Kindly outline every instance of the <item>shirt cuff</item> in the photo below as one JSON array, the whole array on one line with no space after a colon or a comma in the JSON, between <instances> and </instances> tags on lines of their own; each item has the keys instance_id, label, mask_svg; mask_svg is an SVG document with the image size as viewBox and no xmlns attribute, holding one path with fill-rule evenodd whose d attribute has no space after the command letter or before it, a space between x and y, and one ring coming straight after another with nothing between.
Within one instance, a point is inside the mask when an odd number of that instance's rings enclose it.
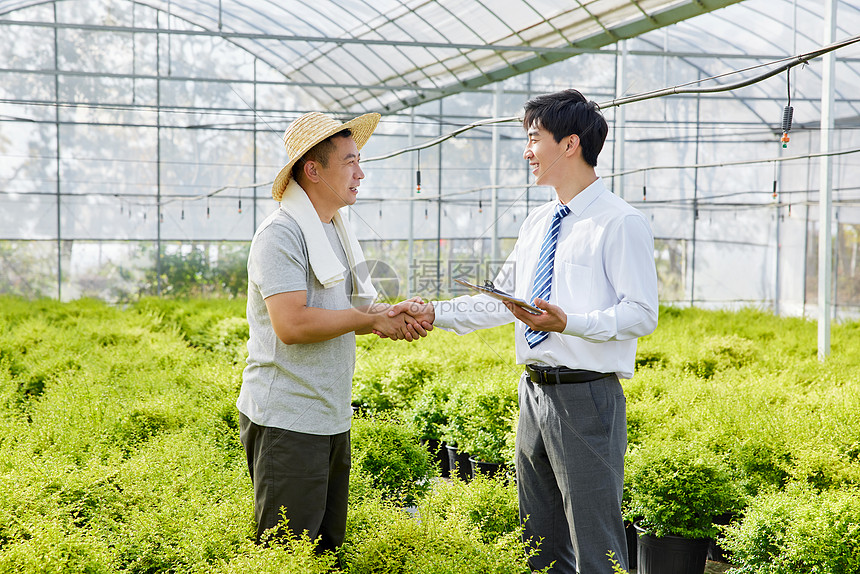
<instances>
[{"instance_id":1,"label":"shirt cuff","mask_svg":"<svg viewBox=\"0 0 860 574\"><path fill-rule=\"evenodd\" d=\"M450 321L446 317L444 311L440 310L443 305L439 305L445 301L430 301L429 303L433 306L434 310L434 321L433 323L434 327L438 327L444 330L448 330L451 329Z\"/></svg>"},{"instance_id":2,"label":"shirt cuff","mask_svg":"<svg viewBox=\"0 0 860 574\"><path fill-rule=\"evenodd\" d=\"M587 316L582 314L566 314L567 322L562 334L576 336L582 336L587 325Z\"/></svg>"}]
</instances>

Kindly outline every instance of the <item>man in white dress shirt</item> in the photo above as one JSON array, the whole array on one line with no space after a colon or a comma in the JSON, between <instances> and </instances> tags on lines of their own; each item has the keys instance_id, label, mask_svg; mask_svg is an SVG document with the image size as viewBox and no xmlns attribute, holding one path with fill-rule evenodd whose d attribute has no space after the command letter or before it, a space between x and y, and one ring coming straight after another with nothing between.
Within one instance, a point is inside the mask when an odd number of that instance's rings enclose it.
<instances>
[{"instance_id":1,"label":"man in white dress shirt","mask_svg":"<svg viewBox=\"0 0 860 574\"><path fill-rule=\"evenodd\" d=\"M515 245L495 283L495 288L530 302L543 311L539 316L510 303L503 304L484 294L422 304L406 302L392 308L392 314L405 309L426 323L462 334L515 321L516 362L526 366L519 383L520 417L517 430L516 465L520 512L526 541L539 545L539 553L529 561L534 570L553 564L552 572L594 574L613 572L607 554L611 550L622 567L627 569L627 548L621 509L624 459L627 443L625 398L619 379L633 376L637 339L656 329L658 312L657 279L653 253L653 238L647 218L609 191L594 170L609 128L598 107L573 89L534 98L525 104L524 127L529 138L524 153L538 184L555 187L558 199L536 208L523 223Z\"/></svg>"}]
</instances>

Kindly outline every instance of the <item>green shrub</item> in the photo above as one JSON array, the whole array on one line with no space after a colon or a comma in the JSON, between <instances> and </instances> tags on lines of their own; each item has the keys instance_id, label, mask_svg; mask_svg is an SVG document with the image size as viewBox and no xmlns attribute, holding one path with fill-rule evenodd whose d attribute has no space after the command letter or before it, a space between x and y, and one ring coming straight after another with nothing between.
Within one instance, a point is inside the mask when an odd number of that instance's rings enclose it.
<instances>
[{"instance_id":1,"label":"green shrub","mask_svg":"<svg viewBox=\"0 0 860 574\"><path fill-rule=\"evenodd\" d=\"M419 359L410 359L398 358L392 361L390 357L382 356L369 361L358 362L353 381L353 404L370 413L391 411L408 407L426 384L433 380L436 375L435 369L430 362L426 362Z\"/></svg>"},{"instance_id":2,"label":"green shrub","mask_svg":"<svg viewBox=\"0 0 860 574\"><path fill-rule=\"evenodd\" d=\"M238 299L233 300L221 299L203 300L162 299L149 297L141 299L133 307L137 312L146 317L155 325L164 330L176 329L191 346L210 351L227 351L231 353L239 353L244 358L244 350L248 336L248 327L245 318L245 301Z\"/></svg>"},{"instance_id":3,"label":"green shrub","mask_svg":"<svg viewBox=\"0 0 860 574\"><path fill-rule=\"evenodd\" d=\"M514 462L504 458L508 438L515 427L518 415L517 392L517 380L504 373L497 375L489 375L472 385L462 387L463 397L458 415L462 417L462 435L458 437L458 446L474 458L484 462L495 463Z\"/></svg>"},{"instance_id":4,"label":"green shrub","mask_svg":"<svg viewBox=\"0 0 860 574\"><path fill-rule=\"evenodd\" d=\"M447 443L483 462L498 463L511 462L509 443L518 416L517 395L518 368L513 368L494 373L483 372L459 377L453 382L447 403L443 407L442 415L446 422L442 427L442 439Z\"/></svg>"},{"instance_id":5,"label":"green shrub","mask_svg":"<svg viewBox=\"0 0 860 574\"><path fill-rule=\"evenodd\" d=\"M635 360L635 369L637 370L644 368L657 368L666 366L669 363L662 352L651 350L638 349Z\"/></svg>"},{"instance_id":6,"label":"green shrub","mask_svg":"<svg viewBox=\"0 0 860 574\"><path fill-rule=\"evenodd\" d=\"M482 541L489 543L494 542L504 535L521 533L516 485L509 481L499 478L492 478L479 473L469 483L457 480L437 482L427 497L419 503L419 512L422 517L433 516L443 519L454 518L468 523L478 529Z\"/></svg>"},{"instance_id":7,"label":"green shrub","mask_svg":"<svg viewBox=\"0 0 860 574\"><path fill-rule=\"evenodd\" d=\"M106 574L117 571L111 565L111 550L106 540L95 540L84 531L48 520L41 522L38 529L34 529L31 536L22 540L15 540L13 545L3 541L0 545L0 571L12 573L91 574Z\"/></svg>"},{"instance_id":8,"label":"green shrub","mask_svg":"<svg viewBox=\"0 0 860 574\"><path fill-rule=\"evenodd\" d=\"M387 502L376 499L367 499L352 509L348 519L346 542L339 552L345 570L351 574L528 574L527 551L518 532L500 535L492 542L484 542L479 530L471 521L462 519L457 515L450 515L443 519L437 513L423 512L420 508L417 518Z\"/></svg>"},{"instance_id":9,"label":"green shrub","mask_svg":"<svg viewBox=\"0 0 860 574\"><path fill-rule=\"evenodd\" d=\"M456 447L462 451L467 452L460 446L467 440L467 432L466 425L467 423L466 406L468 390L464 388L459 380L456 385L452 387L448 400L444 405L443 412L443 416L446 421L442 429L442 440L451 446Z\"/></svg>"},{"instance_id":10,"label":"green shrub","mask_svg":"<svg viewBox=\"0 0 860 574\"><path fill-rule=\"evenodd\" d=\"M245 543L237 549L235 553L228 558L222 558L218 563L194 570L202 574L334 574L341 572L336 566L336 557L330 553L322 554L315 553L315 544L307 539L306 533L301 539L286 538L268 546L260 546L250 542Z\"/></svg>"},{"instance_id":11,"label":"green shrub","mask_svg":"<svg viewBox=\"0 0 860 574\"><path fill-rule=\"evenodd\" d=\"M352 448L352 474L363 474L370 478L372 486L383 493L388 498L407 505L412 504L427 491L433 468L428 452L419 442L417 432L400 422L390 419L363 417L354 417L351 434Z\"/></svg>"},{"instance_id":12,"label":"green shrub","mask_svg":"<svg viewBox=\"0 0 860 574\"><path fill-rule=\"evenodd\" d=\"M726 464L696 445L666 442L646 445L628 452L625 473L625 518L638 524L650 534L660 537L670 535L698 539L715 537L718 531L713 519L720 515L740 511L742 498L739 486L733 480Z\"/></svg>"},{"instance_id":13,"label":"green shrub","mask_svg":"<svg viewBox=\"0 0 860 574\"><path fill-rule=\"evenodd\" d=\"M430 439L441 440L447 420L446 405L451 395L451 385L447 380L437 379L426 384L417 395L411 405L405 412L406 419L415 427L420 439Z\"/></svg>"},{"instance_id":14,"label":"green shrub","mask_svg":"<svg viewBox=\"0 0 860 574\"><path fill-rule=\"evenodd\" d=\"M783 491L764 494L753 500L746 512L743 521L728 526L721 543L731 553L732 559L739 566L729 571L735 574L795 574L801 572L843 574L860 572L860 492L855 489L819 492L807 486L796 484Z\"/></svg>"},{"instance_id":15,"label":"green shrub","mask_svg":"<svg viewBox=\"0 0 860 574\"><path fill-rule=\"evenodd\" d=\"M687 361L684 366L686 370L701 378L708 379L714 376L717 372L732 368L740 368L753 362L756 356L756 346L754 342L734 334L729 335L715 336L705 339L696 358Z\"/></svg>"},{"instance_id":16,"label":"green shrub","mask_svg":"<svg viewBox=\"0 0 860 574\"><path fill-rule=\"evenodd\" d=\"M342 572L329 558L312 555L311 545L258 547L253 544L253 493L238 432L235 402L240 386L246 324L243 301L145 301L124 310L88 300L65 303L0 297L0 568L0 572L312 572ZM752 503L734 547L736 567L751 574L798 572L856 573L856 508L860 471L860 323L833 324L832 354L825 362L817 360L815 322L775 317L762 311L717 312L694 309L661 309L659 329L641 340L636 377L623 382L628 401L628 431L631 444L625 510L638 457L650 451L662 474L673 475L674 461L696 456L744 486ZM513 456L514 415L474 424L465 412L478 409L480 395L510 396L520 368L514 365L512 325L462 336L438 330L414 345L359 336L357 379L372 371L388 410L400 408L421 432L399 429L410 437L373 453L372 473L355 464L350 483L349 554L339 567L345 572L528 572L515 523L513 487L479 479L469 483L428 481L413 457L420 436L439 429L438 406L448 394L457 394L445 415L457 415L445 430L468 445L468 432L505 422L504 461ZM377 488L380 477L404 486L392 495ZM399 508L412 487L417 517ZM665 490L666 497L693 492L696 487ZM403 474L386 478L384 469L399 469Z\"/></svg>"}]
</instances>

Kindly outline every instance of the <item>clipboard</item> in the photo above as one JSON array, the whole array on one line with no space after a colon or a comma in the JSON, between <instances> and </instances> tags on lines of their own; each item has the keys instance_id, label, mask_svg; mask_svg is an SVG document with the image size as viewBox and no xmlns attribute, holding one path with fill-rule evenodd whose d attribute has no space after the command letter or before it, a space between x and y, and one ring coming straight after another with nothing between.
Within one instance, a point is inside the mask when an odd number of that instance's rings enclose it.
<instances>
[{"instance_id":1,"label":"clipboard","mask_svg":"<svg viewBox=\"0 0 860 574\"><path fill-rule=\"evenodd\" d=\"M513 296L497 289L490 281L486 281L484 286L476 285L460 279L454 279L454 281L477 292L488 295L498 300L510 302L520 307L533 314L539 315L544 312L542 310L530 304L524 300Z\"/></svg>"}]
</instances>

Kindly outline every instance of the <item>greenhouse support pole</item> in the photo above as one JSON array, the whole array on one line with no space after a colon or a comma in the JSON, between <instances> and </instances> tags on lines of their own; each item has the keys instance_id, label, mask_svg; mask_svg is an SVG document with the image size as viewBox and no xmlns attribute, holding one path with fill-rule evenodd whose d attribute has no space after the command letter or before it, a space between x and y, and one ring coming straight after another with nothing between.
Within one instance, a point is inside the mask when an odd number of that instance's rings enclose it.
<instances>
[{"instance_id":1,"label":"greenhouse support pole","mask_svg":"<svg viewBox=\"0 0 860 574\"><path fill-rule=\"evenodd\" d=\"M529 179L531 171L528 161L524 161L523 164L525 176L526 191L525 196L525 214L523 219L528 216L530 207L530 190ZM528 72L526 76L526 98L527 100L531 99L532 89L532 77L531 72Z\"/></svg>"},{"instance_id":2,"label":"greenhouse support pole","mask_svg":"<svg viewBox=\"0 0 860 574\"><path fill-rule=\"evenodd\" d=\"M499 237L498 222L499 218L498 205L498 189L499 179L498 175L499 157L499 128L498 124L493 124L491 134L491 157L490 172L492 216L491 259L494 263L498 261L499 257ZM493 96L493 101L494 117L501 117L502 82L496 82Z\"/></svg>"},{"instance_id":3,"label":"greenhouse support pole","mask_svg":"<svg viewBox=\"0 0 860 574\"><path fill-rule=\"evenodd\" d=\"M626 106L621 105L616 109L615 133L615 146L617 161L613 157L615 165L614 171L623 173L625 169L625 149L626 135L625 130ZM620 98L624 96L625 71L625 67L628 56L628 45L626 40L623 40L618 43L621 51L616 55L616 68L615 97ZM624 198L624 176L621 175L612 181L617 181L617 189L614 190L617 196Z\"/></svg>"},{"instance_id":4,"label":"greenhouse support pole","mask_svg":"<svg viewBox=\"0 0 860 574\"><path fill-rule=\"evenodd\" d=\"M441 227L442 201L442 155L443 143L438 144L438 168L437 183L438 187L437 210L437 239L436 243L437 247L436 274L436 299L440 299L441 289ZM439 115L438 122L439 136L443 135L443 99L439 99Z\"/></svg>"},{"instance_id":5,"label":"greenhouse support pole","mask_svg":"<svg viewBox=\"0 0 860 574\"><path fill-rule=\"evenodd\" d=\"M831 322L832 252L832 224L831 220L832 202L832 160L829 154L831 150L831 137L834 126L833 116L834 94L835 56L833 51L823 55L822 78L820 137L820 150L821 154L819 180L819 258L818 281L818 356L822 361L830 354ZM835 42L836 30L836 0L825 0L824 27L824 43L829 44Z\"/></svg>"},{"instance_id":6,"label":"greenhouse support pole","mask_svg":"<svg viewBox=\"0 0 860 574\"><path fill-rule=\"evenodd\" d=\"M810 231L811 199L810 195L812 187L812 175L813 171L812 164L812 135L807 136L807 153L806 170L807 176L804 212L805 212L804 221L803 267L802 277L803 293L802 316L806 318L808 299L808 290L806 286L809 272L809 253Z\"/></svg>"},{"instance_id":7,"label":"greenhouse support pole","mask_svg":"<svg viewBox=\"0 0 860 574\"><path fill-rule=\"evenodd\" d=\"M775 316L780 316L780 303L781 291L780 287L781 277L780 257L781 245L781 215L782 199L780 185L781 187L781 174L782 162L774 162L773 191L775 202L775 224L774 271L773 312ZM778 153L781 157L784 151L780 144Z\"/></svg>"},{"instance_id":8,"label":"greenhouse support pole","mask_svg":"<svg viewBox=\"0 0 860 574\"><path fill-rule=\"evenodd\" d=\"M406 290L407 296L411 298L413 295L414 273L414 205L411 181L413 174L415 174L416 180L416 191L417 189L417 177L415 157L414 154L410 154L410 173L409 178L410 184L407 188L407 205L409 210L408 225L408 245L407 268L407 286ZM410 112L410 127L408 141L408 145L410 148L414 146L415 138L415 108L413 107Z\"/></svg>"},{"instance_id":9,"label":"greenhouse support pole","mask_svg":"<svg viewBox=\"0 0 860 574\"><path fill-rule=\"evenodd\" d=\"M697 245L696 241L698 213L698 182L699 170L698 166L699 160L700 126L700 109L701 97L699 93L696 96L696 111L695 162L693 184L693 200L692 207L693 211L692 224L692 238L690 271L691 275L690 304L691 307L695 306L695 277L696 249ZM698 75L699 80L701 80L701 70Z\"/></svg>"},{"instance_id":10,"label":"greenhouse support pole","mask_svg":"<svg viewBox=\"0 0 860 574\"><path fill-rule=\"evenodd\" d=\"M253 177L252 181L256 183L258 180L258 152L257 148L258 130L258 112L257 108L258 90L257 70L258 58L255 57L253 61L253 138L252 142L253 152ZM257 227L257 211L259 186L255 185L253 189L252 218L252 222L251 237L255 234ZM219 30L221 25L221 14L219 1Z\"/></svg>"},{"instance_id":11,"label":"greenhouse support pole","mask_svg":"<svg viewBox=\"0 0 860 574\"><path fill-rule=\"evenodd\" d=\"M832 256L831 263L831 267L835 272L831 274L832 280L831 291L832 303L831 301L832 316L831 314L832 321L838 321L838 307L839 303L838 294L838 274L840 254L839 246L841 245L840 234L839 211L838 206L833 213L833 228L831 237L835 240L835 248L831 249Z\"/></svg>"},{"instance_id":12,"label":"greenhouse support pole","mask_svg":"<svg viewBox=\"0 0 860 574\"><path fill-rule=\"evenodd\" d=\"M160 215L161 209L161 147L160 104L161 79L160 58L160 34L156 34L156 50L157 54L156 61L156 153L157 157L156 162L156 223L157 227L156 250L156 296L160 297L162 292L161 267L162 260L161 231ZM170 64L169 52L170 48L170 36L168 32L168 67ZM167 17L168 30L170 25L169 11Z\"/></svg>"},{"instance_id":13,"label":"greenhouse support pole","mask_svg":"<svg viewBox=\"0 0 860 574\"><path fill-rule=\"evenodd\" d=\"M57 217L56 221L57 229L57 297L58 301L62 301L62 243L61 210L62 205L61 200L61 179L60 144L59 89L59 72L54 77L55 95L55 104L54 108L55 114L56 152L56 177ZM54 66L55 70L59 70L58 63L58 25L54 29ZM57 23L57 7L55 2L53 8L54 22Z\"/></svg>"}]
</instances>

